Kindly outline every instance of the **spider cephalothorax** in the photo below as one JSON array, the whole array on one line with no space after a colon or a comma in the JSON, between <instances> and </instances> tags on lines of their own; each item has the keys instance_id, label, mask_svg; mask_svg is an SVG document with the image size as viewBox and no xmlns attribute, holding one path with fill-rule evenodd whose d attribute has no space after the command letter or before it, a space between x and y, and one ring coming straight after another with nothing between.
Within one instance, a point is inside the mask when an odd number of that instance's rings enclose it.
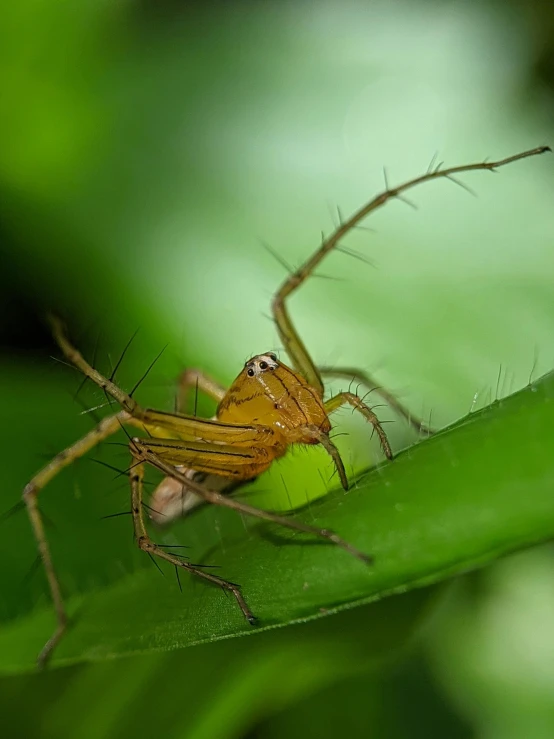
<instances>
[{"instance_id":1,"label":"spider cephalothorax","mask_svg":"<svg viewBox=\"0 0 554 739\"><path fill-rule=\"evenodd\" d=\"M297 443L318 443L317 434L305 430L314 428L323 433L328 433L331 427L322 399L317 391L297 372L278 360L275 354L262 354L249 360L219 404L217 411L217 419L229 423L253 422L271 427L284 444Z\"/></svg>"}]
</instances>

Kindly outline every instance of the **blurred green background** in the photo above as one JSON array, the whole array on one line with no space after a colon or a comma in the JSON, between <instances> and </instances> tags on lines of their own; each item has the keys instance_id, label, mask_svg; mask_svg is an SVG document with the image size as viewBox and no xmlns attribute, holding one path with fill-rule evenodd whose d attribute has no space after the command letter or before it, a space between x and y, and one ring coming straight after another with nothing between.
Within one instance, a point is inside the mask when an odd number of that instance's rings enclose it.
<instances>
[{"instance_id":1,"label":"blurred green background","mask_svg":"<svg viewBox=\"0 0 554 739\"><path fill-rule=\"evenodd\" d=\"M107 372L134 331L141 328L118 376L130 388L165 343L169 347L138 393L147 405L172 408L175 377L183 366L199 366L228 384L249 355L280 347L268 314L271 296L285 272L263 247L265 241L293 265L307 256L341 213L349 214L383 186L383 165L392 184L424 172L435 153L449 165L500 157L553 141L554 16L537 3L431 2L261 3L93 2L23 0L0 9L1 364L4 470L0 510L8 510L41 462L77 438L93 423L72 398L81 378L48 358L55 350L40 317L50 308L69 318L77 344ZM0 679L0 723L8 736L282 737L295 735L398 737L542 738L554 736L554 589L552 548L544 547L520 554L445 586L407 594L306 625L210 645ZM353 233L347 244L369 257L375 267L333 254L321 271L338 280L312 280L290 304L295 319L318 364L358 366L374 374L412 409L440 426L517 389L554 366L553 160L546 157L464 178L478 198L443 180L410 194L418 211L396 201L371 218L372 232ZM52 520L55 555L67 593L88 593L152 566L133 547L128 521L99 522L100 516L126 508L127 489L106 470L84 459L52 485L43 508ZM0 619L8 625L48 602L42 574L28 575L36 553L27 522L21 515L2 522ZM284 461L261 480L252 499L271 507L298 505L325 491L321 456L302 453ZM341 415L342 447L350 472L375 461L364 425ZM414 440L401 423L388 426L396 449ZM103 396L87 386L80 396L85 408L103 403ZM123 467L127 456L113 447L101 459Z\"/></svg>"}]
</instances>

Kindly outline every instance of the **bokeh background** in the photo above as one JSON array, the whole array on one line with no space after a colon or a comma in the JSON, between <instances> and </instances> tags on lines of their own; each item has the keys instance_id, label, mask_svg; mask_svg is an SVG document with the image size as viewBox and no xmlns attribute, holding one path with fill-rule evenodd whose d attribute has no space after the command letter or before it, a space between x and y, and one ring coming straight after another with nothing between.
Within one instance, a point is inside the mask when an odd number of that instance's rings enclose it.
<instances>
[{"instance_id":1,"label":"bokeh background","mask_svg":"<svg viewBox=\"0 0 554 739\"><path fill-rule=\"evenodd\" d=\"M91 387L73 399L80 377L48 358L55 351L41 317L52 308L67 317L80 348L108 372L137 326L139 333L118 375L123 386L131 386L165 344L169 347L138 393L147 404L172 408L176 375L183 366L200 366L223 382L230 382L249 355L280 347L268 313L272 293L286 273L264 246L266 242L293 266L309 254L325 231L383 187L383 166L392 184L423 172L435 154L449 165L501 157L554 140L554 15L539 3L510 2L180 3L21 0L0 9L1 369L3 480L0 502L4 511L17 502L20 490L42 461L89 429L93 420L80 412L104 401ZM554 735L554 587L552 550L544 547L515 556L445 587L402 596L317 625L194 649L2 678L0 721L12 736L280 737L311 734L391 737L545 738ZM554 366L554 170L550 157L464 178L477 198L444 180L410 194L418 210L396 201L371 218L372 231L353 233L347 244L369 258L372 265L334 254L321 270L329 279L313 279L290 304L298 326L319 364L361 366L397 393L410 408L440 426L520 387ZM98 517L124 508L127 492L107 471L84 460L54 483L46 511L53 521L55 546L65 590L84 594L148 566L136 551L123 521L110 530ZM48 603L42 575L31 572L35 548L24 516L2 522L0 618L7 624ZM292 455L262 480L251 498L273 508L299 505L327 488L317 452ZM351 472L373 462L379 450L368 449L366 429L347 415L339 420L349 435L340 441ZM388 426L397 449L414 440L400 422ZM201 399L199 411L209 414L214 407ZM126 465L114 450L111 464Z\"/></svg>"}]
</instances>

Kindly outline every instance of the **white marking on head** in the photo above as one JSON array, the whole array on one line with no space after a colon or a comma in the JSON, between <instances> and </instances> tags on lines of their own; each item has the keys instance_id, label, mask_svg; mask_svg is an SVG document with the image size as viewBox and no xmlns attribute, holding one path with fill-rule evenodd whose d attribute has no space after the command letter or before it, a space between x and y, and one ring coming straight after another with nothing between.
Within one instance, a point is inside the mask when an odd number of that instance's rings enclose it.
<instances>
[{"instance_id":1,"label":"white marking on head","mask_svg":"<svg viewBox=\"0 0 554 739\"><path fill-rule=\"evenodd\" d=\"M278 368L279 364L276 355L272 353L258 355L246 362L245 366L247 369L247 374L252 377L254 376L258 376L267 371L272 371Z\"/></svg>"}]
</instances>

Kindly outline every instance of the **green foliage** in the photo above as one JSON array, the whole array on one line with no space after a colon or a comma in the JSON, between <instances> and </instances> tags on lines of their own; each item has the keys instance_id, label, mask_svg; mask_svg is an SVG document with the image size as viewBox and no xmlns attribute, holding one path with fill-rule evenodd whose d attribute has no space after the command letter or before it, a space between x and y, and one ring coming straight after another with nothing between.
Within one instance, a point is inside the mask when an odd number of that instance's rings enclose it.
<instances>
[{"instance_id":1,"label":"green foliage","mask_svg":"<svg viewBox=\"0 0 554 739\"><path fill-rule=\"evenodd\" d=\"M24 513L2 522L0 533L0 713L10 735L67 737L132 736L241 737L258 725L261 736L305 736L307 723L322 737L340 732L383 739L480 736L541 739L552 736L550 626L554 615L546 597L551 551L532 550L464 579L446 608L437 608L437 582L552 536L551 376L532 382L554 365L552 159L509 167L496 176L465 177L478 199L445 182L412 193L417 213L396 201L367 223L377 231L354 233L346 244L376 263L376 270L340 253L329 258L321 273L336 279L314 280L291 302L291 313L317 363L363 367L441 428L464 416L455 427L417 445L401 423L387 425L399 459L358 475L377 460L365 426L338 413L339 443L356 488L346 495L338 490L293 515L330 526L377 557L371 570L331 547L208 508L163 535L168 543L188 544L192 558L221 565L221 574L239 581L261 624L252 630L222 593L182 575L183 596L169 567L165 580L134 546L127 517L102 521L101 516L128 509L128 484L88 458L63 473L41 497L55 560L73 616L72 630L57 654L58 668L45 675L25 674L54 621L42 573L27 576L37 552ZM295 266L310 253L338 215L350 213L382 187L382 164L392 185L424 171L435 152L450 165L504 155L552 140L551 128L525 83L536 55L517 18L468 4L446 14L435 4L267 4L184 10L176 5L86 3L27 0L2 7L0 64L5 82L1 98L2 293L33 314L56 309L68 318L78 345L90 359L99 333L98 365L106 371L137 326L142 328L117 377L123 387L131 387L165 342L170 348L138 394L145 405L171 409L173 381L184 365L199 366L229 383L247 356L275 347L275 331L263 315L283 272L257 242L260 236ZM71 397L81 378L47 362L47 350L33 356L4 356L1 367L3 473L0 512L16 503L24 485L39 466L91 428ZM327 491L328 458L312 452L292 455L247 491L248 501L271 508L298 508ZM129 464L126 449L106 446L90 456L122 468ZM105 397L89 386L81 394L86 408L102 405ZM0 321L13 328L23 323L8 302ZM412 636L423 631L418 649L403 665ZM417 586L415 590L373 603L367 602Z\"/></svg>"}]
</instances>

